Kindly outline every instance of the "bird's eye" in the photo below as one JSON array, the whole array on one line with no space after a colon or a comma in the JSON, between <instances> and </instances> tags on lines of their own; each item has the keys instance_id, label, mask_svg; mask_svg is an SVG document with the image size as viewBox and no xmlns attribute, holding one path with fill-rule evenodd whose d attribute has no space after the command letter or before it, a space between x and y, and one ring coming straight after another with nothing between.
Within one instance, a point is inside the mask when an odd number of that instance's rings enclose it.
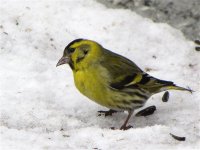
<instances>
[{"instance_id":1,"label":"bird's eye","mask_svg":"<svg viewBox=\"0 0 200 150\"><path fill-rule=\"evenodd\" d=\"M89 52L85 50L84 53L85 55Z\"/></svg>"},{"instance_id":2,"label":"bird's eye","mask_svg":"<svg viewBox=\"0 0 200 150\"><path fill-rule=\"evenodd\" d=\"M75 50L75 48L69 48L68 51L69 53L73 53Z\"/></svg>"}]
</instances>

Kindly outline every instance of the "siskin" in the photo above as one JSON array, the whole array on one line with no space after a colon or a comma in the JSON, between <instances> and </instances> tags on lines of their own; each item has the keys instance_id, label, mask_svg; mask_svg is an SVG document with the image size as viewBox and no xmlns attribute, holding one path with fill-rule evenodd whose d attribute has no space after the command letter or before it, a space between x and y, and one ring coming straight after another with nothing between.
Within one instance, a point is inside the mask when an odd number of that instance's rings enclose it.
<instances>
[{"instance_id":1,"label":"siskin","mask_svg":"<svg viewBox=\"0 0 200 150\"><path fill-rule=\"evenodd\" d=\"M124 123L120 129L123 130L129 129L132 126L127 126L128 121L133 113L134 110L143 106L146 102L152 95L163 91L170 90L177 90L190 91L192 90L177 86L173 82L161 80L153 77L141 70L135 63L128 59L122 56L112 52L106 49L99 44L97 42L85 39L76 39L67 45L65 49L62 57L57 64L57 66L65 64L69 64L69 65L73 72L74 80L76 86L81 93L90 99L101 105L111 109L106 114L111 114L117 111L128 111L128 115Z\"/></svg>"}]
</instances>

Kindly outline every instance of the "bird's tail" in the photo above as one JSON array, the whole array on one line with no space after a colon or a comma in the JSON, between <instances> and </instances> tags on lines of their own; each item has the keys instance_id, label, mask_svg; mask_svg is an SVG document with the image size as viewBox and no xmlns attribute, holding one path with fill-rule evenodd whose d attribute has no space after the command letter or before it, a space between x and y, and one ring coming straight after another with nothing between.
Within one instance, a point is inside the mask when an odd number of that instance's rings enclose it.
<instances>
[{"instance_id":1,"label":"bird's tail","mask_svg":"<svg viewBox=\"0 0 200 150\"><path fill-rule=\"evenodd\" d=\"M170 81L158 80L156 81L164 86L160 88L160 93L161 91L172 90L176 90L187 91L191 93L193 92L195 92L188 87L188 88L181 87L176 85L172 82Z\"/></svg>"},{"instance_id":2,"label":"bird's tail","mask_svg":"<svg viewBox=\"0 0 200 150\"><path fill-rule=\"evenodd\" d=\"M175 85L173 82L169 81L161 80L157 78L151 76L147 74L145 74L141 77L143 78L139 81L138 85L141 89L145 89L146 90L150 93L154 94L164 91L170 90L174 90L189 91L191 93L194 91L189 88L186 88Z\"/></svg>"},{"instance_id":3,"label":"bird's tail","mask_svg":"<svg viewBox=\"0 0 200 150\"><path fill-rule=\"evenodd\" d=\"M191 93L194 92L194 91L189 88L190 87L186 88L174 85L170 86L166 86L167 89L165 90L176 90L187 91Z\"/></svg>"}]
</instances>

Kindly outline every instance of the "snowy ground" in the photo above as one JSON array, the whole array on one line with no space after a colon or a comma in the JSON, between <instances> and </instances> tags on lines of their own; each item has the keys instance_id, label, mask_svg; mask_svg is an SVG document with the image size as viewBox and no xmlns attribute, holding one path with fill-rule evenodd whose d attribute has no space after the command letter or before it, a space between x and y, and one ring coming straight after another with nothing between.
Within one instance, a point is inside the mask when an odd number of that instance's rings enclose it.
<instances>
[{"instance_id":1,"label":"snowy ground","mask_svg":"<svg viewBox=\"0 0 200 150\"><path fill-rule=\"evenodd\" d=\"M151 20L144 18L128 10L118 9L109 9L94 1L88 0L55 0L57 1L0 0L0 7L0 112L0 149L5 150L32 150L45 149L49 150L72 149L147 149L198 149L200 146L200 120L199 116L200 110L200 53L194 50L194 44L190 41L186 40L182 33L166 24L153 23ZM115 114L111 117L98 117L97 111L106 109L90 101L79 93L74 86L73 81L72 73L69 66L55 67L58 60L61 56L64 48L70 41L80 37L96 40L107 48L123 55L133 60L143 69L149 71L148 73L159 78L167 80L171 80L181 86L188 86L195 91L192 95L188 92L170 91L170 101L164 104L161 99L163 93L153 96L145 106L156 105L157 110L153 115L146 117L132 117L129 123L135 127L127 131L113 130L109 129L110 126L118 127L122 124L127 114L123 113L119 113ZM168 134L170 133L186 137L186 141L182 142L175 140Z\"/></svg>"},{"instance_id":2,"label":"snowy ground","mask_svg":"<svg viewBox=\"0 0 200 150\"><path fill-rule=\"evenodd\" d=\"M139 14L145 17L146 17L150 18L156 22L163 22L168 23L174 27L180 30L184 33L187 38L193 40L200 39L200 0L97 0L100 2L106 5L106 6L115 8L117 7L130 9Z\"/></svg>"}]
</instances>

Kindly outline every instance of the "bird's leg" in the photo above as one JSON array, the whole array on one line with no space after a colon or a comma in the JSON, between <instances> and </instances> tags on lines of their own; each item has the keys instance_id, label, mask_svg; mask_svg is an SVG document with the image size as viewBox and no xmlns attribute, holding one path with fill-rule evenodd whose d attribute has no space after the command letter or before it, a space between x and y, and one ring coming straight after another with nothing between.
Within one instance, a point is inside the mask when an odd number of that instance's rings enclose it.
<instances>
[{"instance_id":1,"label":"bird's leg","mask_svg":"<svg viewBox=\"0 0 200 150\"><path fill-rule=\"evenodd\" d=\"M112 116L112 114L118 112L115 110L109 109L111 110L105 111L98 111L99 114L97 115L100 116L103 114L106 116L104 117L108 116Z\"/></svg>"},{"instance_id":2,"label":"bird's leg","mask_svg":"<svg viewBox=\"0 0 200 150\"><path fill-rule=\"evenodd\" d=\"M124 123L120 128L120 130L127 130L131 128L133 127L131 125L127 126L127 124L130 118L133 113L133 110L129 110L128 113L128 115Z\"/></svg>"}]
</instances>

